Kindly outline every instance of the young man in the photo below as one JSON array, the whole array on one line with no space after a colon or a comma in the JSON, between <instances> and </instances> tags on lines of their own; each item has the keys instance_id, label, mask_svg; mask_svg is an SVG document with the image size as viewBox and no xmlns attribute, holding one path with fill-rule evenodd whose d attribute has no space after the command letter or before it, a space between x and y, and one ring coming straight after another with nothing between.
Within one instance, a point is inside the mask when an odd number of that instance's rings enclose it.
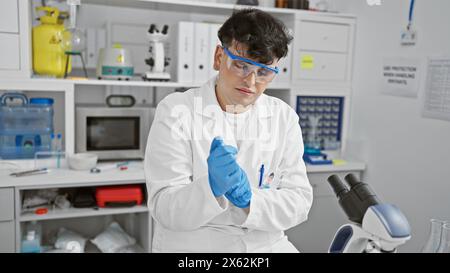
<instances>
[{"instance_id":1,"label":"young man","mask_svg":"<svg viewBox=\"0 0 450 273\"><path fill-rule=\"evenodd\" d=\"M159 103L149 136L145 164L149 204L154 223L152 251L157 252L297 252L296 248L287 240L284 231L306 220L312 203L312 189L309 183L302 157L304 148L297 114L282 100L262 94L278 72L277 62L286 55L291 37L287 34L285 26L271 15L256 9L245 9L234 13L222 26L218 34L222 44L215 49L214 68L219 74L200 88L169 95Z\"/></svg>"}]
</instances>

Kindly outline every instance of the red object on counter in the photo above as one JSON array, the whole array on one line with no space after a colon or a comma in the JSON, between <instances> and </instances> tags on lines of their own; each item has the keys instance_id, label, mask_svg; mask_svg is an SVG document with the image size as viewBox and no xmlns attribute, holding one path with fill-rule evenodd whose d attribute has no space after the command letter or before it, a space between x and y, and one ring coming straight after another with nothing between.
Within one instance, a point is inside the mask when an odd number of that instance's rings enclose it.
<instances>
[{"instance_id":1,"label":"red object on counter","mask_svg":"<svg viewBox=\"0 0 450 273\"><path fill-rule=\"evenodd\" d=\"M44 214L48 213L48 209L46 208L39 208L35 210L35 214L41 215Z\"/></svg>"},{"instance_id":2,"label":"red object on counter","mask_svg":"<svg viewBox=\"0 0 450 273\"><path fill-rule=\"evenodd\" d=\"M142 204L144 198L142 189L142 185L122 185L118 186L110 186L100 187L96 188L95 192L96 202L99 207L129 207Z\"/></svg>"}]
</instances>

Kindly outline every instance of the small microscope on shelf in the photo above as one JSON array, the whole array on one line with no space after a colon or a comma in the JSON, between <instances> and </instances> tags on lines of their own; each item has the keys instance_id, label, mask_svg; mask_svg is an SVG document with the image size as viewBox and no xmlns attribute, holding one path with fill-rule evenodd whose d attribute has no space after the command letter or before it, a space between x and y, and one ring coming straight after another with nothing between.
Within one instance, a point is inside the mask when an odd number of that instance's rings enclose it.
<instances>
[{"instance_id":1,"label":"small microscope on shelf","mask_svg":"<svg viewBox=\"0 0 450 273\"><path fill-rule=\"evenodd\" d=\"M171 77L169 73L164 70L169 64L170 58L165 57L164 48L164 41L166 41L168 37L168 25L164 25L161 31L157 28L155 24L151 24L147 34L148 39L150 43L149 49L150 55L149 59L145 59L145 63L150 66L151 69L143 74L143 79L149 81L169 81Z\"/></svg>"}]
</instances>

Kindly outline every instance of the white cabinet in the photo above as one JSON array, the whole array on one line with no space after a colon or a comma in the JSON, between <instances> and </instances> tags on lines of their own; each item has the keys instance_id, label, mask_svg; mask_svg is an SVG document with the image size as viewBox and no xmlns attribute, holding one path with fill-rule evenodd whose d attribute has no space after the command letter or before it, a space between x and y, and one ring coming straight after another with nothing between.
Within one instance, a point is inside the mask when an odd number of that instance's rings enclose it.
<instances>
[{"instance_id":1,"label":"white cabinet","mask_svg":"<svg viewBox=\"0 0 450 273\"><path fill-rule=\"evenodd\" d=\"M14 236L15 232L14 230L15 226L14 221L0 221L0 253L11 253L15 252L15 238Z\"/></svg>"},{"instance_id":2,"label":"white cabinet","mask_svg":"<svg viewBox=\"0 0 450 273\"><path fill-rule=\"evenodd\" d=\"M0 14L0 52L1 56L0 61L0 70L19 70L20 68L19 36L18 13L18 4L17 0L3 0L1 5Z\"/></svg>"},{"instance_id":3,"label":"white cabinet","mask_svg":"<svg viewBox=\"0 0 450 273\"><path fill-rule=\"evenodd\" d=\"M324 51L344 53L348 51L349 37L350 27L349 25L326 22L324 22L317 20L301 20L299 24L299 28L295 37L300 40L299 47L301 49L307 50Z\"/></svg>"},{"instance_id":4,"label":"white cabinet","mask_svg":"<svg viewBox=\"0 0 450 273\"><path fill-rule=\"evenodd\" d=\"M14 218L14 192L12 188L0 188L0 221L6 221L13 220Z\"/></svg>"},{"instance_id":5,"label":"white cabinet","mask_svg":"<svg viewBox=\"0 0 450 273\"><path fill-rule=\"evenodd\" d=\"M345 81L347 76L347 54L332 53L326 52L304 51L299 51L298 55L301 63L309 62L313 63L309 67L305 67L308 65L303 64L303 69L300 63L301 69L300 73L295 74L294 80L316 80L331 81L329 80L338 81Z\"/></svg>"},{"instance_id":6,"label":"white cabinet","mask_svg":"<svg viewBox=\"0 0 450 273\"><path fill-rule=\"evenodd\" d=\"M18 0L2 0L0 12L0 32L17 33L19 32L18 15Z\"/></svg>"},{"instance_id":7,"label":"white cabinet","mask_svg":"<svg viewBox=\"0 0 450 273\"><path fill-rule=\"evenodd\" d=\"M134 184L142 187L144 196L144 200L142 204L128 207L99 207L95 204L88 207L78 208L73 205L73 199L78 189L83 188L88 188L95 192L95 188L105 186L116 186L123 185L120 180L115 181L90 182L81 180L74 183L68 183L64 185L60 181L57 188L51 185L52 182L57 183L58 177L47 176L48 185L33 185L16 187L16 193L18 197L16 201L17 214L16 217L16 239L15 244L17 252L21 252L21 242L26 233L25 231L30 222L36 221L40 224L42 231L42 240L41 247L52 249L56 240L58 232L61 228L70 230L79 234L88 240L94 238L104 231L113 222L117 222L126 233L136 240L136 244L146 252L150 250L151 223L146 200L145 182L141 179L135 182L131 179L126 182L126 185ZM41 214L35 214L35 208L23 208L22 200L36 194L38 190L55 190L60 194L66 194L71 205L69 208L62 209L54 206L41 206L49 209L47 213ZM87 241L85 252L101 252L91 241ZM67 170L63 171L66 177L70 175L84 177L80 172ZM8 226L2 227L0 221L0 230L9 228ZM139 171L140 176L143 176L143 172ZM3 235L0 232L0 241ZM8 239L7 243L10 244Z\"/></svg>"},{"instance_id":8,"label":"white cabinet","mask_svg":"<svg viewBox=\"0 0 450 273\"><path fill-rule=\"evenodd\" d=\"M0 78L29 78L31 75L31 36L30 7L30 2L23 0L2 0L0 11Z\"/></svg>"},{"instance_id":9,"label":"white cabinet","mask_svg":"<svg viewBox=\"0 0 450 273\"><path fill-rule=\"evenodd\" d=\"M0 188L0 253L9 252L15 252L15 233L14 210L14 192L13 188Z\"/></svg>"},{"instance_id":10,"label":"white cabinet","mask_svg":"<svg viewBox=\"0 0 450 273\"><path fill-rule=\"evenodd\" d=\"M300 13L296 15L295 24L294 47L292 60L291 103L291 107L305 113L305 107L297 107L297 96L311 97L319 100L316 110L322 115L318 132L322 147L329 152L339 152L335 156L339 157L345 146L350 117L351 87L354 38L356 19L351 16L344 16L329 14ZM320 106L320 98L336 98L342 99L343 102L339 104L340 110L333 113L339 115L338 126L329 126L328 110ZM301 125L304 129L305 134L310 126L308 117L306 121ZM309 104L309 108L314 107ZM312 115L320 114L316 112Z\"/></svg>"},{"instance_id":11,"label":"white cabinet","mask_svg":"<svg viewBox=\"0 0 450 273\"><path fill-rule=\"evenodd\" d=\"M0 50L2 56L0 59L0 70L20 70L20 61L19 38L19 34L0 33Z\"/></svg>"},{"instance_id":12,"label":"white cabinet","mask_svg":"<svg viewBox=\"0 0 450 273\"><path fill-rule=\"evenodd\" d=\"M293 59L293 83L298 85L309 84L327 84L339 87L351 87L351 78L353 51L355 18L324 16L302 15L296 19L295 48Z\"/></svg>"}]
</instances>

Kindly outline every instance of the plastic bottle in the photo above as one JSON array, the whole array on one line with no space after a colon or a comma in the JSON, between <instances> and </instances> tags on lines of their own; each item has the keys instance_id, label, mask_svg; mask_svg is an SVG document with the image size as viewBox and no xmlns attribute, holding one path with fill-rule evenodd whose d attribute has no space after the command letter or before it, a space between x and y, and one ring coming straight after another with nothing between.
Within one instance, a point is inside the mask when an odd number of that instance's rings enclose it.
<instances>
[{"instance_id":1,"label":"plastic bottle","mask_svg":"<svg viewBox=\"0 0 450 273\"><path fill-rule=\"evenodd\" d=\"M51 147L50 151L52 152L56 152L57 148L56 150L56 143L55 134L53 133L51 133L50 137L51 141L50 146L51 144L50 148Z\"/></svg>"},{"instance_id":2,"label":"plastic bottle","mask_svg":"<svg viewBox=\"0 0 450 273\"><path fill-rule=\"evenodd\" d=\"M35 221L29 223L26 229L25 237L23 238L21 246L21 252L24 253L40 253L41 251L41 225Z\"/></svg>"},{"instance_id":3,"label":"plastic bottle","mask_svg":"<svg viewBox=\"0 0 450 273\"><path fill-rule=\"evenodd\" d=\"M59 169L61 166L61 160L62 144L62 137L61 133L58 133L57 136L56 146L57 158L57 168Z\"/></svg>"}]
</instances>

